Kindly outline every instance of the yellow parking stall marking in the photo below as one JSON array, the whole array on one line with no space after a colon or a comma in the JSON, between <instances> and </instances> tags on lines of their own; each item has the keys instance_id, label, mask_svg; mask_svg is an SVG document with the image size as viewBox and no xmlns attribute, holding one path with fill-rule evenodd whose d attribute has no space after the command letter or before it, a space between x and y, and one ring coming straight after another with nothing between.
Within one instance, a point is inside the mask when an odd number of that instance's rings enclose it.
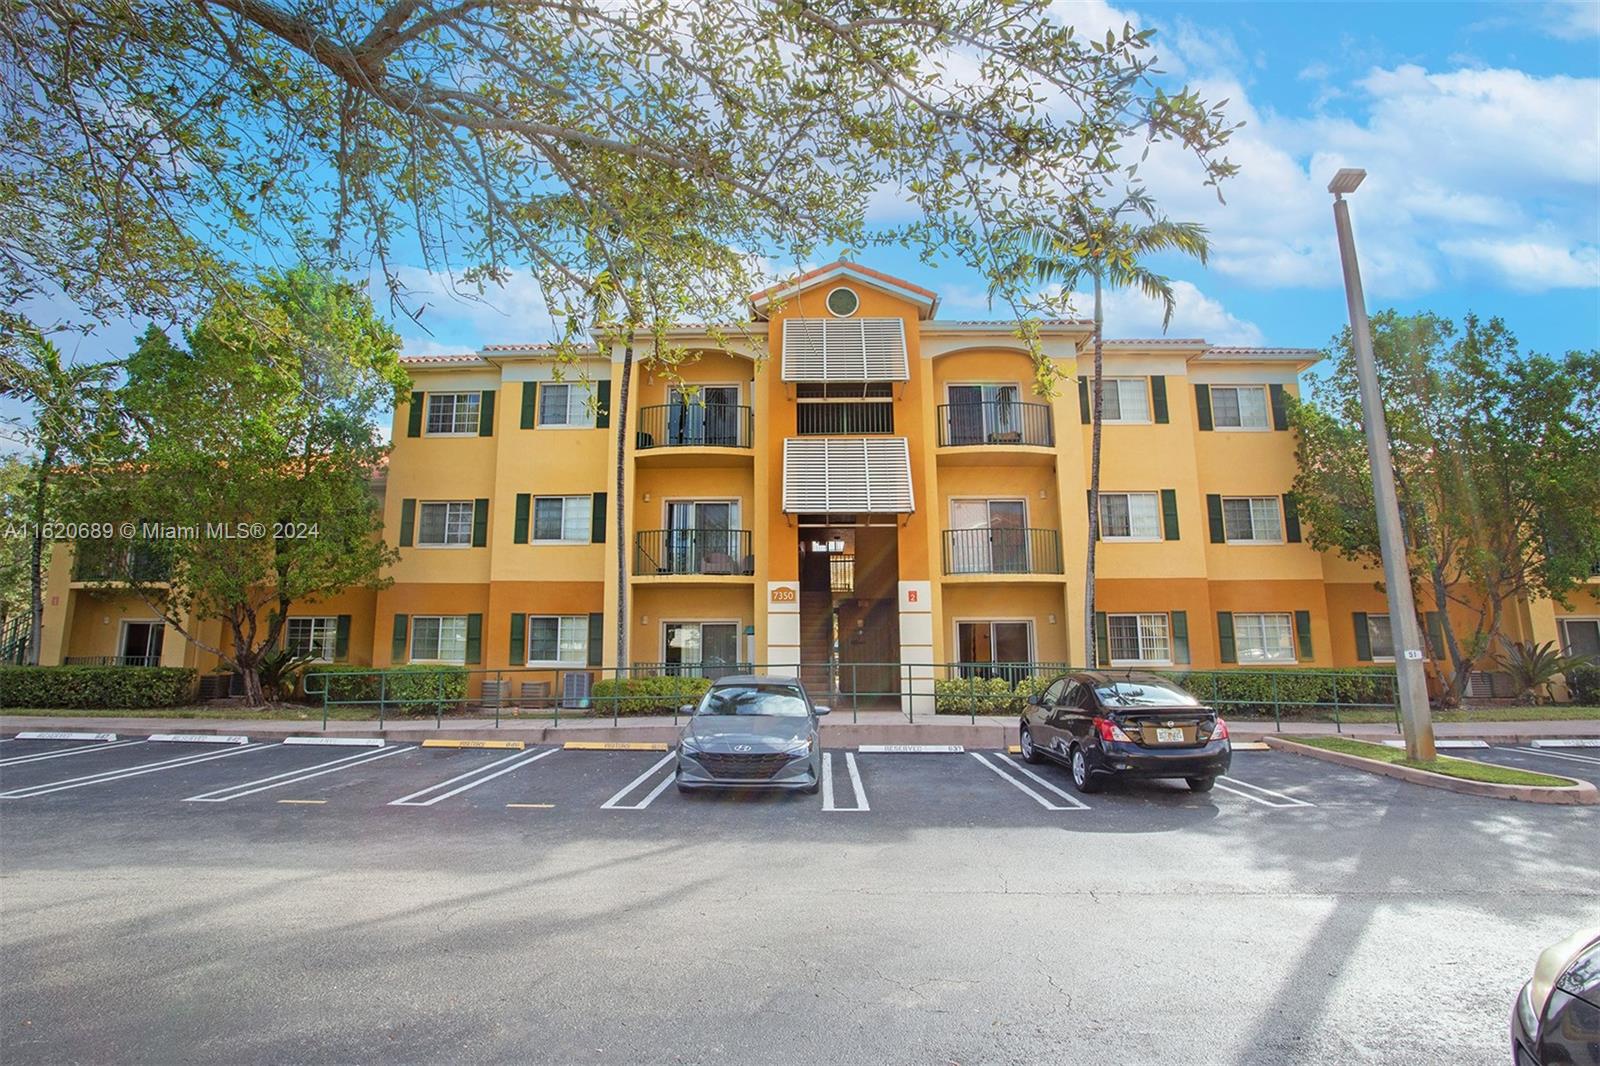
<instances>
[{"instance_id":1,"label":"yellow parking stall marking","mask_svg":"<svg viewBox=\"0 0 1600 1066\"><path fill-rule=\"evenodd\" d=\"M316 799L282 799L276 802L281 804L296 805L322 805L326 803L326 800Z\"/></svg>"},{"instance_id":2,"label":"yellow parking stall marking","mask_svg":"<svg viewBox=\"0 0 1600 1066\"><path fill-rule=\"evenodd\" d=\"M422 741L421 746L426 747L458 748L523 750L526 746L524 741L437 739L427 739Z\"/></svg>"},{"instance_id":3,"label":"yellow parking stall marking","mask_svg":"<svg viewBox=\"0 0 1600 1066\"><path fill-rule=\"evenodd\" d=\"M668 751L668 745L664 743L630 742L610 742L570 741L563 744L564 750L621 751Z\"/></svg>"},{"instance_id":4,"label":"yellow parking stall marking","mask_svg":"<svg viewBox=\"0 0 1600 1066\"><path fill-rule=\"evenodd\" d=\"M553 809L555 805L547 803L508 803L505 807L515 809Z\"/></svg>"}]
</instances>

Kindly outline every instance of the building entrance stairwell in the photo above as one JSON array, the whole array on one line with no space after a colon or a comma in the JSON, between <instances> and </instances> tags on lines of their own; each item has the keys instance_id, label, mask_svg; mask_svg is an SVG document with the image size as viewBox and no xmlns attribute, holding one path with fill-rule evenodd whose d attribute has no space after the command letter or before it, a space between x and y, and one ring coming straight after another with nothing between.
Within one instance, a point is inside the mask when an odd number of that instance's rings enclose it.
<instances>
[{"instance_id":1,"label":"building entrance stairwell","mask_svg":"<svg viewBox=\"0 0 1600 1066\"><path fill-rule=\"evenodd\" d=\"M799 610L801 677L815 697L825 696L843 707L898 709L900 678L896 665L899 651L898 580L898 529L891 519L885 524L801 525Z\"/></svg>"}]
</instances>

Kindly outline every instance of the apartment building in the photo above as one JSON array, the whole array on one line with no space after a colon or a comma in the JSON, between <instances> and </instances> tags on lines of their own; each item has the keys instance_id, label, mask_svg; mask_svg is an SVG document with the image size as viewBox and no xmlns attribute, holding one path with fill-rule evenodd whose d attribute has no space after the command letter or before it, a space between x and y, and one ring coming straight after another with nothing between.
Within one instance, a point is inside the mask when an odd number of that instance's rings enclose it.
<instances>
[{"instance_id":1,"label":"apartment building","mask_svg":"<svg viewBox=\"0 0 1600 1066\"><path fill-rule=\"evenodd\" d=\"M385 529L401 552L389 587L307 605L288 620L289 643L331 659L370 664L441 662L583 674L618 662L617 585L627 585L627 664L670 671L713 670L745 662L866 693L923 689L958 663L1084 663L1083 568L1090 440L1089 322L1053 321L1039 327L1044 351L1070 374L1052 397L1035 394L1033 362L1013 323L942 320L936 292L863 266L841 261L750 297L751 330L731 335L686 324L672 339L697 354L670 374L635 370L624 440L616 430L620 351L588 351L573 365L540 344L490 344L471 354L406 358L416 392L396 413L384 497ZM1296 453L1285 410L1316 350L1219 346L1187 339L1118 339L1105 343L1101 520L1094 642L1100 662L1118 667L1351 666L1393 659L1385 602L1372 571L1310 548L1290 493ZM164 630L142 605L97 586L60 551L52 565L45 660L161 661L210 668L216 660ZM1512 628L1538 639L1592 639L1600 611L1592 594L1570 611L1545 602L1522 606ZM618 446L625 476L619 516L615 479Z\"/></svg>"}]
</instances>

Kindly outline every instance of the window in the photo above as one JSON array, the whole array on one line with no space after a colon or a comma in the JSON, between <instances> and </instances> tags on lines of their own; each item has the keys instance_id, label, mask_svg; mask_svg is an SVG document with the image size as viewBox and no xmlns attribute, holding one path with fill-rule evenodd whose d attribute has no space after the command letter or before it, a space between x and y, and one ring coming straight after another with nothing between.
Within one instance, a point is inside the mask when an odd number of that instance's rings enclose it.
<instances>
[{"instance_id":1,"label":"window","mask_svg":"<svg viewBox=\"0 0 1600 1066\"><path fill-rule=\"evenodd\" d=\"M962 676L1003 677L1012 683L1031 674L1032 623L1028 621L967 621L957 623L957 644Z\"/></svg>"},{"instance_id":2,"label":"window","mask_svg":"<svg viewBox=\"0 0 1600 1066\"><path fill-rule=\"evenodd\" d=\"M1225 537L1226 542L1281 543L1283 539L1279 497L1226 498L1222 499Z\"/></svg>"},{"instance_id":3,"label":"window","mask_svg":"<svg viewBox=\"0 0 1600 1066\"><path fill-rule=\"evenodd\" d=\"M448 501L444 502L424 502L419 505L420 516L416 544L424 546L467 546L471 544L473 520L473 501Z\"/></svg>"},{"instance_id":4,"label":"window","mask_svg":"<svg viewBox=\"0 0 1600 1066\"><path fill-rule=\"evenodd\" d=\"M664 625L664 658L666 673L717 678L737 672L738 624L733 622L669 622Z\"/></svg>"},{"instance_id":5,"label":"window","mask_svg":"<svg viewBox=\"0 0 1600 1066\"><path fill-rule=\"evenodd\" d=\"M1373 659L1392 661L1394 657L1394 646L1391 627L1391 618L1386 614L1367 614L1367 625L1370 648Z\"/></svg>"},{"instance_id":6,"label":"window","mask_svg":"<svg viewBox=\"0 0 1600 1066\"><path fill-rule=\"evenodd\" d=\"M412 631L411 660L425 662L464 663L466 656L467 616L419 616L413 619Z\"/></svg>"},{"instance_id":7,"label":"window","mask_svg":"<svg viewBox=\"0 0 1600 1066\"><path fill-rule=\"evenodd\" d=\"M532 541L536 543L570 543L575 542L588 543L591 539L592 496L584 495L563 497L536 497L534 501L534 519Z\"/></svg>"},{"instance_id":8,"label":"window","mask_svg":"<svg viewBox=\"0 0 1600 1066\"><path fill-rule=\"evenodd\" d=\"M543 427L593 427L595 423L595 413L590 404L590 389L582 384L570 383L548 383L540 385L538 395L538 426Z\"/></svg>"},{"instance_id":9,"label":"window","mask_svg":"<svg viewBox=\"0 0 1600 1066\"><path fill-rule=\"evenodd\" d=\"M462 392L458 393L428 393L427 434L432 435L469 434L476 435L479 431L481 394L477 392Z\"/></svg>"},{"instance_id":10,"label":"window","mask_svg":"<svg viewBox=\"0 0 1600 1066\"><path fill-rule=\"evenodd\" d=\"M1099 495L1101 536L1110 540L1162 540L1161 517L1157 493L1103 493Z\"/></svg>"},{"instance_id":11,"label":"window","mask_svg":"<svg viewBox=\"0 0 1600 1066\"><path fill-rule=\"evenodd\" d=\"M1270 429L1266 386L1211 386L1210 394L1214 427L1218 429Z\"/></svg>"},{"instance_id":12,"label":"window","mask_svg":"<svg viewBox=\"0 0 1600 1066\"><path fill-rule=\"evenodd\" d=\"M1171 659L1171 646L1169 634L1168 616L1164 614L1107 615L1110 660L1113 665L1151 663L1169 663Z\"/></svg>"},{"instance_id":13,"label":"window","mask_svg":"<svg viewBox=\"0 0 1600 1066\"><path fill-rule=\"evenodd\" d=\"M1296 658L1292 616L1286 613L1233 613L1237 660L1241 664L1263 662L1294 662Z\"/></svg>"},{"instance_id":14,"label":"window","mask_svg":"<svg viewBox=\"0 0 1600 1066\"><path fill-rule=\"evenodd\" d=\"M1561 623L1564 651L1568 655L1583 655L1600 656L1600 619L1563 619Z\"/></svg>"},{"instance_id":15,"label":"window","mask_svg":"<svg viewBox=\"0 0 1600 1066\"><path fill-rule=\"evenodd\" d=\"M1145 378L1107 378L1102 380L1102 422L1143 423L1150 421L1147 384Z\"/></svg>"},{"instance_id":16,"label":"window","mask_svg":"<svg viewBox=\"0 0 1600 1066\"><path fill-rule=\"evenodd\" d=\"M287 618L286 649L291 655L302 656L307 655L322 661L332 661L336 655L338 617Z\"/></svg>"},{"instance_id":17,"label":"window","mask_svg":"<svg viewBox=\"0 0 1600 1066\"><path fill-rule=\"evenodd\" d=\"M584 615L556 616L538 616L530 615L527 620L529 637L528 661L583 665L587 662L588 618Z\"/></svg>"}]
</instances>

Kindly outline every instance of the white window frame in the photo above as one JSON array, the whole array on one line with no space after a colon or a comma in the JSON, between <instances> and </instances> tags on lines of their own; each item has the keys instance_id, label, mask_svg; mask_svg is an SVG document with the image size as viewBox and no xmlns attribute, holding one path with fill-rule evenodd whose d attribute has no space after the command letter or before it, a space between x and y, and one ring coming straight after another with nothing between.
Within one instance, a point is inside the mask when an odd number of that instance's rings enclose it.
<instances>
[{"instance_id":1,"label":"white window frame","mask_svg":"<svg viewBox=\"0 0 1600 1066\"><path fill-rule=\"evenodd\" d=\"M1280 545L1285 543L1281 497L1275 496L1222 496L1224 540L1226 544L1253 545ZM1250 512L1251 536L1247 538L1234 537L1230 532L1227 514L1229 502L1248 501ZM1277 536L1272 539L1256 536L1257 524L1257 504L1263 504L1271 508L1276 516Z\"/></svg>"},{"instance_id":2,"label":"white window frame","mask_svg":"<svg viewBox=\"0 0 1600 1066\"><path fill-rule=\"evenodd\" d=\"M466 661L466 650L468 615L420 615L412 617L409 636L409 661L416 663L435 663L457 665L464 665ZM460 623L462 658L426 657L416 656L416 642L419 623L436 620L439 624L435 650L436 654L443 649L445 634L445 623Z\"/></svg>"},{"instance_id":3,"label":"white window frame","mask_svg":"<svg viewBox=\"0 0 1600 1066\"><path fill-rule=\"evenodd\" d=\"M1392 619L1386 611L1381 613L1368 612L1367 617L1367 626L1368 646L1372 653L1372 662L1395 662L1394 639L1392 628ZM1381 623L1390 629L1389 643L1390 653L1386 655L1377 654L1377 644L1373 627L1375 623Z\"/></svg>"},{"instance_id":4,"label":"white window frame","mask_svg":"<svg viewBox=\"0 0 1600 1066\"><path fill-rule=\"evenodd\" d=\"M572 381L539 382L535 423L537 429L575 430L596 428L596 412L591 400L595 393L594 384ZM545 421L546 391L555 388L568 389L564 413L566 422ZM579 405L575 413L574 406L575 402Z\"/></svg>"},{"instance_id":5,"label":"white window frame","mask_svg":"<svg viewBox=\"0 0 1600 1066\"><path fill-rule=\"evenodd\" d=\"M482 394L476 391L464 390L463 391L431 392L426 394L427 409L424 420L424 431L427 436L448 437L478 436L480 432ZM460 426L462 406L469 402L473 413L470 427L464 429L436 430L432 428L435 403L447 397L452 398L451 426Z\"/></svg>"},{"instance_id":6,"label":"white window frame","mask_svg":"<svg viewBox=\"0 0 1600 1066\"><path fill-rule=\"evenodd\" d=\"M534 496L530 508L529 518L530 522L529 535L529 544L559 545L590 544L593 537L593 496L588 494L546 495ZM538 505L541 500L561 500L561 536L557 538L542 538L538 536ZM586 512L581 536L567 537L568 509L575 501L579 501Z\"/></svg>"},{"instance_id":7,"label":"white window frame","mask_svg":"<svg viewBox=\"0 0 1600 1066\"><path fill-rule=\"evenodd\" d=\"M951 647L956 650L953 658L960 660L960 630L962 625L990 625L990 645L992 650L996 643L992 626L999 624L1024 624L1027 632L1028 652L1027 662L1037 662L1036 627L1034 617L1006 617L978 616L976 617L958 617L951 620ZM991 658L988 664L1006 664L1011 660L996 660Z\"/></svg>"},{"instance_id":8,"label":"white window frame","mask_svg":"<svg viewBox=\"0 0 1600 1066\"><path fill-rule=\"evenodd\" d=\"M1225 432L1270 432L1273 428L1270 391L1267 385L1239 384L1210 385L1210 401L1213 430ZM1236 405L1240 413L1241 424L1236 426L1224 425L1216 418L1216 395L1221 390L1231 390L1238 394L1247 391L1259 392L1262 397L1263 421L1261 425L1243 425L1243 405L1236 400Z\"/></svg>"},{"instance_id":9,"label":"white window frame","mask_svg":"<svg viewBox=\"0 0 1600 1066\"><path fill-rule=\"evenodd\" d=\"M1110 666L1156 666L1172 664L1172 633L1170 615L1165 612L1108 612L1106 617L1107 627L1107 653ZM1140 659L1120 659L1115 657L1111 625L1112 620L1118 618L1135 618L1137 638L1140 646ZM1147 655L1145 627L1146 621L1159 618L1163 627L1162 637L1165 642L1166 654L1164 658ZM1154 645L1154 636L1150 642Z\"/></svg>"},{"instance_id":10,"label":"white window frame","mask_svg":"<svg viewBox=\"0 0 1600 1066\"><path fill-rule=\"evenodd\" d=\"M1567 635L1567 627L1569 623L1592 624L1600 631L1600 616L1575 616L1562 617L1558 619L1561 638L1561 650L1563 654L1571 655L1572 644Z\"/></svg>"},{"instance_id":11,"label":"white window frame","mask_svg":"<svg viewBox=\"0 0 1600 1066\"><path fill-rule=\"evenodd\" d=\"M1235 660L1239 665L1252 664L1292 664L1298 662L1294 618L1292 612L1232 612L1235 647ZM1281 655L1273 656L1267 654L1266 635L1266 619L1282 620L1283 631L1288 635L1288 651L1286 656ZM1262 640L1255 650L1259 653L1247 658L1245 645L1241 637L1244 620L1254 620L1257 627L1256 634Z\"/></svg>"},{"instance_id":12,"label":"white window frame","mask_svg":"<svg viewBox=\"0 0 1600 1066\"><path fill-rule=\"evenodd\" d=\"M413 543L417 548L438 549L458 549L471 547L473 519L475 500L428 500L418 501L416 525ZM446 506L444 531L447 539L450 531L450 507L465 507L468 518L466 540L460 541L424 542L423 537L423 509L432 506Z\"/></svg>"},{"instance_id":13,"label":"white window frame","mask_svg":"<svg viewBox=\"0 0 1600 1066\"><path fill-rule=\"evenodd\" d=\"M588 635L589 619L587 614L568 615L552 614L530 614L525 619L525 665L557 668L582 667L588 664ZM532 640L535 621L556 619L556 659L534 659L532 655ZM576 659L560 658L562 651L562 626L569 622L576 622L582 637Z\"/></svg>"},{"instance_id":14,"label":"white window frame","mask_svg":"<svg viewBox=\"0 0 1600 1066\"><path fill-rule=\"evenodd\" d=\"M1105 413L1105 406L1103 398L1101 404L1102 423L1108 425L1114 424L1141 425L1153 424L1153 417L1148 377L1108 376L1102 378L1102 397L1107 386L1114 386L1117 393L1118 417L1108 417ZM1130 418L1122 417L1124 386L1135 386L1142 389L1145 416L1141 418ZM1093 383L1092 377L1089 383L1092 391Z\"/></svg>"},{"instance_id":15,"label":"white window frame","mask_svg":"<svg viewBox=\"0 0 1600 1066\"><path fill-rule=\"evenodd\" d=\"M285 620L284 645L286 650L293 651L293 640L292 633L297 623L310 623L311 632L308 646L315 651L318 646L318 631L323 630L321 650L327 653L313 656L315 662L334 662L337 655L338 616L290 616Z\"/></svg>"},{"instance_id":16,"label":"white window frame","mask_svg":"<svg viewBox=\"0 0 1600 1066\"><path fill-rule=\"evenodd\" d=\"M1098 495L1098 503L1100 508L1099 523L1100 536L1103 541L1152 543L1164 541L1164 524L1159 491L1145 491L1111 492L1101 491ZM1129 522L1130 534L1126 536L1112 535L1106 532L1108 527L1105 508L1107 497L1126 497L1129 501ZM1150 536L1133 535L1131 531L1134 527L1132 503L1132 497L1149 498L1152 502L1154 521L1154 535Z\"/></svg>"}]
</instances>

